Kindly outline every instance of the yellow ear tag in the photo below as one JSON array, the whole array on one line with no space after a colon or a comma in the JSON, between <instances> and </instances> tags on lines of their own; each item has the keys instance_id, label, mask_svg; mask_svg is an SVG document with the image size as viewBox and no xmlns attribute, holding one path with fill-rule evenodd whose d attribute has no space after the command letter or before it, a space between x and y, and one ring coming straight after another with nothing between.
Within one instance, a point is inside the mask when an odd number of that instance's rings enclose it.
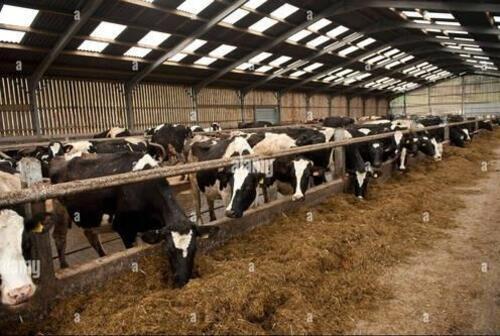
<instances>
[{"instance_id":1,"label":"yellow ear tag","mask_svg":"<svg viewBox=\"0 0 500 336\"><path fill-rule=\"evenodd\" d=\"M44 225L40 222L38 222L36 226L32 231L32 232L37 233L42 233L44 229Z\"/></svg>"},{"instance_id":2,"label":"yellow ear tag","mask_svg":"<svg viewBox=\"0 0 500 336\"><path fill-rule=\"evenodd\" d=\"M261 178L259 182L259 184L264 184L264 178Z\"/></svg>"}]
</instances>

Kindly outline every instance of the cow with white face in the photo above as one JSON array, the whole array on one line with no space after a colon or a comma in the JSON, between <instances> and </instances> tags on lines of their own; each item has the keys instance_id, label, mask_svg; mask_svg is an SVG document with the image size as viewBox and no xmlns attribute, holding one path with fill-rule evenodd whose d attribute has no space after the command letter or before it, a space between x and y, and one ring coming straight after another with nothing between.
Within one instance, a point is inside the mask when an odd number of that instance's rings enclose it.
<instances>
[{"instance_id":1,"label":"cow with white face","mask_svg":"<svg viewBox=\"0 0 500 336\"><path fill-rule=\"evenodd\" d=\"M39 233L43 233L47 231L49 227L45 223L49 216L46 214L40 214L36 216L31 221L27 221L20 215L21 207L17 207L14 209L0 209L0 253L1 303L10 307L14 307L24 303L30 299L35 293L36 287L32 280L31 267L26 263L31 261L31 235ZM12 192L21 189L21 182L18 174L13 174L0 172L0 193Z\"/></svg>"},{"instance_id":2,"label":"cow with white face","mask_svg":"<svg viewBox=\"0 0 500 336\"><path fill-rule=\"evenodd\" d=\"M199 223L203 222L201 215L201 193L205 196L209 209L210 221L216 220L214 205L215 200L220 199L226 207L229 203L231 198L231 182L234 174L241 177L241 172L237 171L233 172L232 167L228 167L198 172L190 176L191 187L194 199L196 219ZM197 162L220 159L236 158L254 153L247 140L239 135L228 139L213 139L192 143L189 153L189 162Z\"/></svg>"}]
</instances>

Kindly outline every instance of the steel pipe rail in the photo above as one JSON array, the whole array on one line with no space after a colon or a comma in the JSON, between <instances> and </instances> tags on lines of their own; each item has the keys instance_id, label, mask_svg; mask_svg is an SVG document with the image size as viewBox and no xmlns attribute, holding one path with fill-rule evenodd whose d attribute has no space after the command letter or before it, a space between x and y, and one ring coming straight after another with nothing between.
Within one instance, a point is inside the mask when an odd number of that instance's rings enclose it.
<instances>
[{"instance_id":1,"label":"steel pipe rail","mask_svg":"<svg viewBox=\"0 0 500 336\"><path fill-rule=\"evenodd\" d=\"M221 159L201 162L190 163L179 166L157 168L143 171L133 172L75 181L52 185L41 184L36 186L18 191L7 193L0 197L0 207L4 207L33 202L39 202L49 199L68 196L83 192L96 190L164 178L194 173L207 170L231 166L246 160L269 160L308 152L333 148L370 141L384 139L393 136L395 132L380 134L370 136L294 148L270 155L249 155L236 158ZM478 119L444 125L434 126L419 129L416 131L424 131L462 125L476 122ZM401 133L406 134L413 132L413 130L406 130Z\"/></svg>"}]
</instances>

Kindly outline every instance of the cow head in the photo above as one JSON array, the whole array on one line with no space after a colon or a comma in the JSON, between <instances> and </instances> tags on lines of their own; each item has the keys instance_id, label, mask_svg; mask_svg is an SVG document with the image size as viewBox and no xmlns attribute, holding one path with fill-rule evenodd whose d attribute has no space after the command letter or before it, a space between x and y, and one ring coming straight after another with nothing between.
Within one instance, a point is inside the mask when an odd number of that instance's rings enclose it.
<instances>
[{"instance_id":1,"label":"cow head","mask_svg":"<svg viewBox=\"0 0 500 336\"><path fill-rule=\"evenodd\" d=\"M31 276L31 267L27 266L27 262L32 260L31 253L31 240L33 235L47 232L49 228L45 223L49 215L45 214L37 215L32 221L26 221L13 210L2 210L0 213L0 264L1 288L1 300L2 304L10 307L16 307L26 302L35 294L36 288Z\"/></svg>"},{"instance_id":2,"label":"cow head","mask_svg":"<svg viewBox=\"0 0 500 336\"><path fill-rule=\"evenodd\" d=\"M226 209L226 216L230 218L240 218L246 210L250 207L257 197L257 189L261 180L264 179L265 175L258 172L251 172L252 169L244 165L234 168L231 181L232 187L232 193L230 202Z\"/></svg>"},{"instance_id":3,"label":"cow head","mask_svg":"<svg viewBox=\"0 0 500 336\"><path fill-rule=\"evenodd\" d=\"M417 154L419 150L419 138L417 135L413 134L406 134L404 137L403 142L403 146L406 150L407 154L413 156L417 155Z\"/></svg>"},{"instance_id":4,"label":"cow head","mask_svg":"<svg viewBox=\"0 0 500 336\"><path fill-rule=\"evenodd\" d=\"M491 121L492 120L488 120L484 121L482 120L478 122L479 129L484 129L489 131L493 131L493 125Z\"/></svg>"},{"instance_id":5,"label":"cow head","mask_svg":"<svg viewBox=\"0 0 500 336\"><path fill-rule=\"evenodd\" d=\"M217 122L213 122L211 125L211 130L215 132L217 131L221 131L222 129L219 123Z\"/></svg>"},{"instance_id":6,"label":"cow head","mask_svg":"<svg viewBox=\"0 0 500 336\"><path fill-rule=\"evenodd\" d=\"M374 141L369 143L368 144L368 151L371 165L375 168L378 169L382 166L384 155L384 149L383 142L381 141Z\"/></svg>"},{"instance_id":7,"label":"cow head","mask_svg":"<svg viewBox=\"0 0 500 336\"><path fill-rule=\"evenodd\" d=\"M426 155L429 156L433 157L435 161L440 161L442 158L442 144L438 143L435 137L432 137L426 134L424 134L419 136L419 151L420 151Z\"/></svg>"},{"instance_id":8,"label":"cow head","mask_svg":"<svg viewBox=\"0 0 500 336\"><path fill-rule=\"evenodd\" d=\"M309 181L311 174L318 173L318 171L312 172L313 166L313 162L303 157L298 157L292 161L292 179L291 184L294 190L294 193L291 200L295 201L304 200L305 198L305 194L309 186Z\"/></svg>"},{"instance_id":9,"label":"cow head","mask_svg":"<svg viewBox=\"0 0 500 336\"><path fill-rule=\"evenodd\" d=\"M354 178L354 188L355 196L360 199L364 199L366 197L366 193L368 184L369 175L371 168L368 162L365 169L355 171Z\"/></svg>"}]
</instances>

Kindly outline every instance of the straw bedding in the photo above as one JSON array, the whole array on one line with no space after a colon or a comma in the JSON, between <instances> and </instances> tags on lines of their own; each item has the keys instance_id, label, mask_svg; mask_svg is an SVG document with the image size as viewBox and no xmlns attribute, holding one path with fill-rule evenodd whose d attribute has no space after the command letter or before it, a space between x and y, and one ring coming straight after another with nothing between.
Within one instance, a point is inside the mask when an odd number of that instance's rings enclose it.
<instances>
[{"instance_id":1,"label":"straw bedding","mask_svg":"<svg viewBox=\"0 0 500 336\"><path fill-rule=\"evenodd\" d=\"M492 158L492 149L500 145L499 131L480 135L466 150L447 146L443 162L436 163L426 159L405 174L395 174L392 179L382 185L372 185L368 200L360 201L348 194L332 197L316 207L297 209L294 213L283 214L270 225L257 228L247 235L233 240L209 254L197 256L197 267L201 277L193 280L183 289L172 289L166 261L160 257L150 257L141 261L139 273L126 272L117 278L110 280L103 288L73 296L58 302L45 319L4 327L2 331L76 334L169 333L183 334L192 333L240 334L341 333L350 330L355 321L384 304L391 296L390 288L377 280L389 267L403 262L414 252L434 245L447 237L447 231L457 225L451 220L453 212L464 206L453 187L473 186L476 180L486 176L481 170L481 163ZM313 222L307 222L307 212L312 212ZM429 221L422 220L425 212L429 212ZM75 322L75 314L79 314L79 322Z\"/></svg>"}]
</instances>

